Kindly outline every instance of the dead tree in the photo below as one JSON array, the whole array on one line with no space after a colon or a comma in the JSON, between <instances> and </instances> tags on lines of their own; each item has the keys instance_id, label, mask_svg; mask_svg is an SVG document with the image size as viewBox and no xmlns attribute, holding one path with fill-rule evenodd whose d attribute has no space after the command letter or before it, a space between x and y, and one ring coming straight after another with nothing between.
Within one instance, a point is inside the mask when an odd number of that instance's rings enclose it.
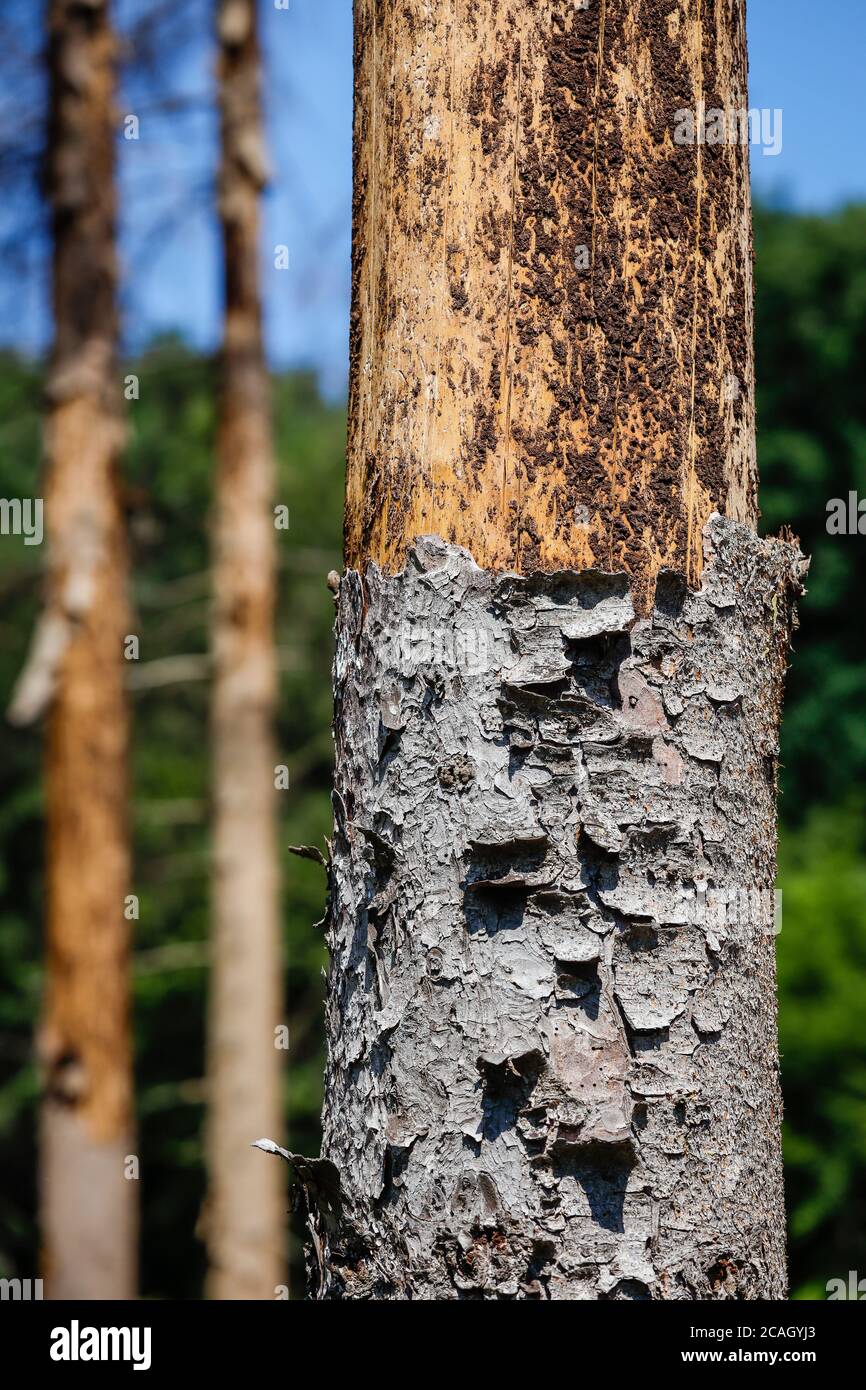
<instances>
[{"instance_id":1,"label":"dead tree","mask_svg":"<svg viewBox=\"0 0 866 1390\"><path fill-rule=\"evenodd\" d=\"M785 1293L773 923L777 734L791 604L802 568L794 545L757 538L748 150L737 140L682 142L684 113L746 110L746 44L743 0L610 0L404 4L356 4L353 301L345 576L339 586L335 676L336 789L329 917L328 1064L322 1156L339 1174L341 1198L312 1206L317 1289L324 1298L752 1298Z\"/></svg>"},{"instance_id":2,"label":"dead tree","mask_svg":"<svg viewBox=\"0 0 866 1390\"><path fill-rule=\"evenodd\" d=\"M748 150L738 141L683 143L683 112L746 109L746 42L743 0L612 0L406 4L356 4L355 183L346 570L337 594L335 823L329 902L328 1056L321 1182L306 1182L315 1291L323 1298L697 1299L780 1296L786 1289L773 927L777 734L791 602L802 568L795 546L757 538Z\"/></svg>"},{"instance_id":3,"label":"dead tree","mask_svg":"<svg viewBox=\"0 0 866 1390\"><path fill-rule=\"evenodd\" d=\"M136 1279L136 1172L128 1166L133 1132L129 1010L128 933L125 896L129 890L127 811L128 710L124 689L124 638L128 631L126 538L116 469L124 434L118 409L114 151L115 42L106 0L52 0L48 7L49 118L46 159L46 188L52 217L54 342L47 384L45 512L49 557L45 608L9 713L14 722L27 723L48 709L45 762L46 814L46 926L44 1003L38 1048L43 1077L40 1152L41 1225L47 1295L55 1299L132 1298Z\"/></svg>"},{"instance_id":4,"label":"dead tree","mask_svg":"<svg viewBox=\"0 0 866 1390\"><path fill-rule=\"evenodd\" d=\"M263 355L259 278L259 201L267 176L259 93L259 62L255 0L218 0L217 17L221 135L219 210L223 234L225 310L217 443L218 469L215 501L213 755L214 817L213 948L209 1075L211 1192L207 1224L211 1297L271 1299L284 1276L282 1250L283 1204L279 1166L262 1163L250 1149L251 1139L280 1129L280 1058L275 1031L280 1021L281 973L275 815L273 727L277 689L273 626L275 590L274 470L267 371Z\"/></svg>"}]
</instances>

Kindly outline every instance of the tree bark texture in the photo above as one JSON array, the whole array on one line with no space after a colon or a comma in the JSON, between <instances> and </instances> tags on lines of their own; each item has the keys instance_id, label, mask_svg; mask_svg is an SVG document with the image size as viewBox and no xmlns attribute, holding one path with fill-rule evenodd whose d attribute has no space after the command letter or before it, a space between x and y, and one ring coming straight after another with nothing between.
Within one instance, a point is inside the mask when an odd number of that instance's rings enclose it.
<instances>
[{"instance_id":1,"label":"tree bark texture","mask_svg":"<svg viewBox=\"0 0 866 1390\"><path fill-rule=\"evenodd\" d=\"M352 347L345 561L358 568L372 558L389 570L403 567L406 547L420 534L437 534L470 550L479 564L490 569L623 568L650 590L652 577L665 564L700 576L702 527L713 509L753 525L757 514L753 384L751 227L747 147L675 144L675 113L681 109L747 107L745 0L533 0L440 0L426 5L362 0L356 5L355 171Z\"/></svg>"},{"instance_id":2,"label":"tree bark texture","mask_svg":"<svg viewBox=\"0 0 866 1390\"><path fill-rule=\"evenodd\" d=\"M116 47L107 4L52 0L47 14L50 109L46 174L53 221L53 298L55 337L48 384L45 503L49 559L46 606L12 717L28 718L50 701L46 750L46 981L38 1054L44 1071L40 1156L41 1213L46 1293L54 1299L121 1299L135 1296L137 1184L126 1177L123 1162L134 1146L129 1018L128 927L124 914L130 867L127 816L128 711L124 690L123 637L128 632L126 539L116 466L124 435L118 411L113 96Z\"/></svg>"},{"instance_id":3,"label":"tree bark texture","mask_svg":"<svg viewBox=\"0 0 866 1390\"><path fill-rule=\"evenodd\" d=\"M214 819L213 951L210 1045L210 1198L206 1227L211 1268L209 1285L212 1298L272 1299L285 1277L281 1235L284 1206L279 1165L263 1163L249 1145L257 1136L281 1132L280 1057L274 1031L280 1022L281 980L278 881L276 854L273 726L277 689L273 628L275 593L274 471L267 371L263 355L259 278L259 201L267 176L259 95L259 57L254 0L222 0L217 9L220 52L221 159L219 201L225 263L225 325L217 438L218 470L215 505L213 753Z\"/></svg>"},{"instance_id":4,"label":"tree bark texture","mask_svg":"<svg viewBox=\"0 0 866 1390\"><path fill-rule=\"evenodd\" d=\"M595 571L497 575L477 567L467 552L431 538L415 545L401 574L348 572L340 588L336 666L337 782L330 927L329 1046L324 1154L341 1174L341 1217L321 1224L328 1296L404 1298L753 1298L785 1295L785 1253L775 1012L774 903L777 724L799 554L786 542L763 542L742 525L715 516L704 531L706 566L700 592L691 592L678 572L661 573L652 614L637 617L627 575Z\"/></svg>"},{"instance_id":5,"label":"tree bark texture","mask_svg":"<svg viewBox=\"0 0 866 1390\"><path fill-rule=\"evenodd\" d=\"M743 0L612 0L403 4L357 4L354 247L346 559L337 605L335 827L329 893L328 1063L322 1160L300 1185L310 1221L313 1289L320 1298L698 1299L783 1297L786 1284L773 936L777 733L792 606L804 566L795 545L758 539L753 396L751 239L747 149L675 143L677 112L747 107Z\"/></svg>"}]
</instances>

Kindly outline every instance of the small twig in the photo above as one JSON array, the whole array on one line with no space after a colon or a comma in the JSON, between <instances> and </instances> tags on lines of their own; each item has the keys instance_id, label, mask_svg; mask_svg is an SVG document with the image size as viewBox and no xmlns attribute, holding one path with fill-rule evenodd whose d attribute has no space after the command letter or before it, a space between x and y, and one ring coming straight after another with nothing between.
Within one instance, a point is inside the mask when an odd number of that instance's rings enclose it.
<instances>
[{"instance_id":1,"label":"small twig","mask_svg":"<svg viewBox=\"0 0 866 1390\"><path fill-rule=\"evenodd\" d=\"M251 1147L256 1147L267 1153L278 1154L288 1162L292 1162L293 1156L290 1152L272 1140L267 1138L263 1138L251 1143Z\"/></svg>"},{"instance_id":2,"label":"small twig","mask_svg":"<svg viewBox=\"0 0 866 1390\"><path fill-rule=\"evenodd\" d=\"M271 1139L261 1138L250 1145L283 1158L292 1168L292 1186L296 1185L303 1194L306 1223L316 1258L318 1277L318 1295L322 1294L327 1278L323 1233L337 1228L342 1208L342 1196L339 1170L330 1160L323 1158L311 1159L290 1152Z\"/></svg>"},{"instance_id":3,"label":"small twig","mask_svg":"<svg viewBox=\"0 0 866 1390\"><path fill-rule=\"evenodd\" d=\"M53 699L60 665L71 635L70 623L54 609L48 608L38 618L29 654L24 667L16 683L7 714L10 723L20 727L33 723L43 715Z\"/></svg>"},{"instance_id":4,"label":"small twig","mask_svg":"<svg viewBox=\"0 0 866 1390\"><path fill-rule=\"evenodd\" d=\"M154 689L172 684L191 682L210 679L212 672L212 663L210 654L194 654L178 655L155 659L138 666L131 665L127 675L127 689L134 691Z\"/></svg>"},{"instance_id":5,"label":"small twig","mask_svg":"<svg viewBox=\"0 0 866 1390\"><path fill-rule=\"evenodd\" d=\"M324 855L317 847L304 845L298 846L288 845L289 852L299 857L311 860L318 863L327 870L329 866L330 859Z\"/></svg>"}]
</instances>

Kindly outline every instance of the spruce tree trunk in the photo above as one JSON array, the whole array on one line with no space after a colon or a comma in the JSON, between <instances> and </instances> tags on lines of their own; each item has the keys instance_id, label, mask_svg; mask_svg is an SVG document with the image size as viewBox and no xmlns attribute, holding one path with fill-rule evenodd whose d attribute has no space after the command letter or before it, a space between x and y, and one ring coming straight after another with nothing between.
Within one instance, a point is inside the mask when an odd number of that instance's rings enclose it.
<instances>
[{"instance_id":1,"label":"spruce tree trunk","mask_svg":"<svg viewBox=\"0 0 866 1390\"><path fill-rule=\"evenodd\" d=\"M262 1163L250 1146L255 1137L281 1131L280 1060L275 1031L281 1020L278 878L276 855L273 727L277 688L273 625L275 590L274 471L267 371L263 355L259 279L259 203L266 173L259 91L259 57L254 0L219 0L217 25L220 48L221 160L219 198L225 265L225 326L220 385L214 553L214 647L213 736L214 822L213 949L209 1076L211 1193L207 1224L210 1296L222 1299L273 1299L285 1277L282 1250L283 1200L279 1166Z\"/></svg>"},{"instance_id":2,"label":"spruce tree trunk","mask_svg":"<svg viewBox=\"0 0 866 1390\"><path fill-rule=\"evenodd\" d=\"M322 1163L303 1184L311 1214L314 1291L328 1298L697 1299L783 1297L785 1274L773 921L777 733L791 609L802 565L793 545L757 539L748 149L675 143L677 112L747 107L743 0L615 0L406 4L357 4L352 356L346 522L346 564L337 602L335 823L329 913L328 1061Z\"/></svg>"},{"instance_id":3,"label":"spruce tree trunk","mask_svg":"<svg viewBox=\"0 0 866 1390\"><path fill-rule=\"evenodd\" d=\"M118 409L114 154L115 45L107 3L51 0L47 20L50 99L46 183L52 213L54 342L47 389L45 511L49 558L46 605L9 717L24 724L50 705L46 746L46 976L38 1052L44 1078L40 1147L40 1204L46 1296L56 1299L126 1299L135 1295L137 1184L124 1168L133 1147L132 1083L129 1026L128 924L124 915L129 883L127 812L128 711L124 690L123 638L128 632L126 539L116 469L124 435Z\"/></svg>"}]
</instances>

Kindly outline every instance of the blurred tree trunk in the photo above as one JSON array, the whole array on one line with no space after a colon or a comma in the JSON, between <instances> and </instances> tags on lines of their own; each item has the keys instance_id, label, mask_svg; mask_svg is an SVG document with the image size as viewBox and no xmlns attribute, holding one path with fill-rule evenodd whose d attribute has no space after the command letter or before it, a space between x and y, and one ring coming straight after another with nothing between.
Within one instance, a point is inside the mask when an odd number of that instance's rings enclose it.
<instances>
[{"instance_id":1,"label":"blurred tree trunk","mask_svg":"<svg viewBox=\"0 0 866 1390\"><path fill-rule=\"evenodd\" d=\"M48 7L49 120L45 185L52 210L54 343L47 391L45 508L49 556L46 607L9 716L25 723L50 705L45 769L47 836L45 997L38 1052L44 1072L40 1161L41 1219L47 1296L57 1299L131 1299L135 1292L137 1184L124 1173L133 1140L127 921L124 908L129 878L127 811L128 712L124 690L123 638L128 631L126 540L116 467L124 436L118 410L114 150L115 43L107 3L52 0Z\"/></svg>"},{"instance_id":2,"label":"blurred tree trunk","mask_svg":"<svg viewBox=\"0 0 866 1390\"><path fill-rule=\"evenodd\" d=\"M277 687L273 627L275 588L274 472L267 372L263 354L259 280L259 200L267 175L259 94L260 67L254 0L219 0L218 14L221 150L219 205L224 247L225 324L219 406L214 565L215 612L214 621L215 686L213 699L214 813L213 957L210 1044L210 1144L211 1190L207 1224L212 1298L271 1299L284 1276L282 1252L283 1205L278 1165L263 1164L250 1146L257 1137L281 1132L280 1057L275 1037L281 1003L278 880L276 856L273 727Z\"/></svg>"},{"instance_id":3,"label":"blurred tree trunk","mask_svg":"<svg viewBox=\"0 0 866 1390\"><path fill-rule=\"evenodd\" d=\"M798 551L757 537L748 148L733 140L711 146L676 138L684 110L748 107L743 0L607 0L408 5L361 0L355 7L356 71L352 350L344 577L339 588L335 677L337 774L329 920L328 1060L322 1165L308 1183L315 1285L320 1297L643 1299L780 1297L785 1287L773 924L777 728Z\"/></svg>"}]
</instances>

